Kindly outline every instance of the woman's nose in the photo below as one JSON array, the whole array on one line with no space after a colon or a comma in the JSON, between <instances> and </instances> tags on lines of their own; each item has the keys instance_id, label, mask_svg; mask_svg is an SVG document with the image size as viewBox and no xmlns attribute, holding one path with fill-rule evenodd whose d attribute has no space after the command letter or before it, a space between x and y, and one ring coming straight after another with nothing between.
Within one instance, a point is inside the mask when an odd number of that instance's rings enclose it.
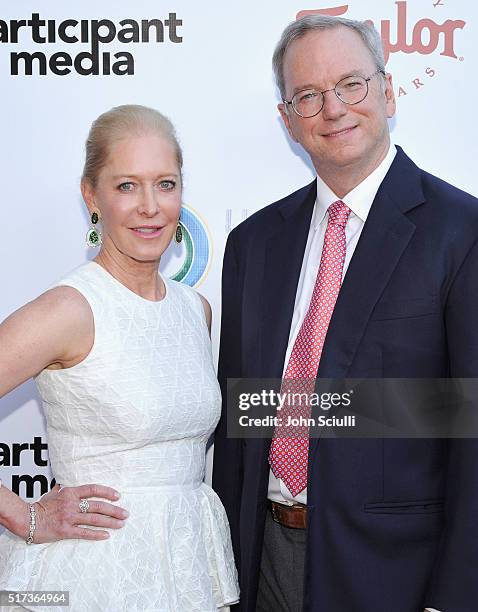
<instances>
[{"instance_id":1,"label":"woman's nose","mask_svg":"<svg viewBox=\"0 0 478 612\"><path fill-rule=\"evenodd\" d=\"M157 196L155 193L153 188L148 187L144 189L141 195L141 199L139 207L139 212L148 216L154 216L159 210L159 204Z\"/></svg>"}]
</instances>

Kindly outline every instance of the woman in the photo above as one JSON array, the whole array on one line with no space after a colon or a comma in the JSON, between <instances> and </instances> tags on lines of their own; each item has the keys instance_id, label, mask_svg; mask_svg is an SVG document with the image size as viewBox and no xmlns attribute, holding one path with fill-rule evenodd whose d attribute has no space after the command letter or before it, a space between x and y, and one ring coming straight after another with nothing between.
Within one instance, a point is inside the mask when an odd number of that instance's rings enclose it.
<instances>
[{"instance_id":1,"label":"woman","mask_svg":"<svg viewBox=\"0 0 478 612\"><path fill-rule=\"evenodd\" d=\"M238 588L226 516L218 497L203 481L206 443L220 415L220 394L214 373L208 329L211 319L210 305L190 288L158 274L159 261L174 235L180 240L181 177L182 155L171 123L157 111L139 106L120 106L102 115L93 124L87 142L82 192L93 224L86 237L91 246L102 245L96 258L72 272L56 286L9 317L0 327L0 345L12 347L0 360L0 396L34 375L44 404L51 465L55 478L64 488L30 507L5 488L0 488L0 517L9 531L0 538L0 590L68 590L71 611L209 611L238 601ZM67 500L60 513L66 539L57 542L49 511L63 494ZM113 501L119 491L123 508L98 500L99 495ZM108 488L83 485L99 481Z\"/></svg>"}]
</instances>

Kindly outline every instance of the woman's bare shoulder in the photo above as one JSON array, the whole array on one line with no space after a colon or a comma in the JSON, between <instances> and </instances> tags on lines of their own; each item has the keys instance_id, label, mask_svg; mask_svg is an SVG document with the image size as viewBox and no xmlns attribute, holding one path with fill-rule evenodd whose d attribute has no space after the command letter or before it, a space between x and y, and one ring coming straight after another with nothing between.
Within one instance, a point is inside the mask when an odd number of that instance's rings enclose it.
<instances>
[{"instance_id":1,"label":"woman's bare shoulder","mask_svg":"<svg viewBox=\"0 0 478 612\"><path fill-rule=\"evenodd\" d=\"M60 368L69 367L79 362L88 354L94 341L94 323L93 314L87 301L80 292L71 287L61 286L50 289L12 313L0 326L0 346L7 347L0 358L0 372L11 374L15 370L14 378L18 384L37 374L45 368ZM0 395L2 390L0 384Z\"/></svg>"},{"instance_id":2,"label":"woman's bare shoulder","mask_svg":"<svg viewBox=\"0 0 478 612\"><path fill-rule=\"evenodd\" d=\"M31 306L37 309L44 309L48 310L53 309L56 315L62 314L67 318L87 318L92 317L92 313L91 308L87 300L82 293L73 287L66 285L60 285L46 291L26 306Z\"/></svg>"}]
</instances>

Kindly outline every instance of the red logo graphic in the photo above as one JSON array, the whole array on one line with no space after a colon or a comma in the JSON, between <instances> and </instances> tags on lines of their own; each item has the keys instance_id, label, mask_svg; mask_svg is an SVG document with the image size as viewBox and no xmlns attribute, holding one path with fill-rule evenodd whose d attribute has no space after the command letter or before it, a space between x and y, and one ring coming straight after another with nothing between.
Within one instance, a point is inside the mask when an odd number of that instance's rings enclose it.
<instances>
[{"instance_id":1,"label":"red logo graphic","mask_svg":"<svg viewBox=\"0 0 478 612\"><path fill-rule=\"evenodd\" d=\"M462 20L447 20L441 25L429 18L420 19L413 27L409 26L407 15L407 0L400 0L395 2L397 9L397 19L395 41L392 43L391 20L381 20L381 26L380 30L386 63L392 53L402 52L407 54L416 53L427 55L435 52L442 37L443 49L439 55L457 59L454 49L454 35L456 30L465 28L466 22ZM338 7L321 9L300 11L297 15L297 19L312 14L322 14L332 16L343 16L347 11L350 5L343 5ZM366 20L369 24L374 25L372 20ZM411 42L407 41L411 32ZM441 4L439 0L434 6Z\"/></svg>"}]
</instances>

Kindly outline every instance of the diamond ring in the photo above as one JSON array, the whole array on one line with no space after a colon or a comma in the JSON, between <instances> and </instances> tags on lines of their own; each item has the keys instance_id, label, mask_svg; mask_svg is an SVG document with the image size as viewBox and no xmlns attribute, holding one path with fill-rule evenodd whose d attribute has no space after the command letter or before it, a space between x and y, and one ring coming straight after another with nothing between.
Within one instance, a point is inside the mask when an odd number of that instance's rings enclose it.
<instances>
[{"instance_id":1,"label":"diamond ring","mask_svg":"<svg viewBox=\"0 0 478 612\"><path fill-rule=\"evenodd\" d=\"M87 499L82 499L79 504L79 508L82 513L85 513L89 511L89 503Z\"/></svg>"}]
</instances>

